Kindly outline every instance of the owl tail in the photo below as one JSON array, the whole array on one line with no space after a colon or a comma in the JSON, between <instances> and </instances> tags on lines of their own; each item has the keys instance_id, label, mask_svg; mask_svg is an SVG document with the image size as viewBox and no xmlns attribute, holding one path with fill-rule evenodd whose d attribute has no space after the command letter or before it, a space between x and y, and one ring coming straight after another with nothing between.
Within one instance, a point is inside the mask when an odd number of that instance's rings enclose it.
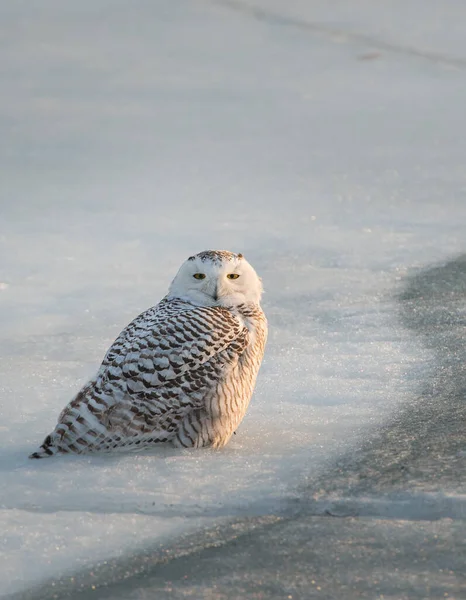
<instances>
[{"instance_id":1,"label":"owl tail","mask_svg":"<svg viewBox=\"0 0 466 600\"><path fill-rule=\"evenodd\" d=\"M29 459L38 459L50 457L58 453L59 449L53 445L52 436L48 435L45 439L43 443L40 447L39 450L29 455Z\"/></svg>"}]
</instances>

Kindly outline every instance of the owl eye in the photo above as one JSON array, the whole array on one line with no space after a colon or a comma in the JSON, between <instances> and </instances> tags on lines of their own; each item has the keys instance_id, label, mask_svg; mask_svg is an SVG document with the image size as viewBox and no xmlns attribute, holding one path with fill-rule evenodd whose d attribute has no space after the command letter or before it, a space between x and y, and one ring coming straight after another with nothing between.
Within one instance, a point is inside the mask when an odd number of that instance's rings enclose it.
<instances>
[{"instance_id":1,"label":"owl eye","mask_svg":"<svg viewBox=\"0 0 466 600\"><path fill-rule=\"evenodd\" d=\"M192 276L196 279L200 280L205 279L206 275L202 273L196 273Z\"/></svg>"},{"instance_id":2,"label":"owl eye","mask_svg":"<svg viewBox=\"0 0 466 600\"><path fill-rule=\"evenodd\" d=\"M227 278L230 279L237 279L239 276L239 274L233 273L229 274L227 274Z\"/></svg>"}]
</instances>

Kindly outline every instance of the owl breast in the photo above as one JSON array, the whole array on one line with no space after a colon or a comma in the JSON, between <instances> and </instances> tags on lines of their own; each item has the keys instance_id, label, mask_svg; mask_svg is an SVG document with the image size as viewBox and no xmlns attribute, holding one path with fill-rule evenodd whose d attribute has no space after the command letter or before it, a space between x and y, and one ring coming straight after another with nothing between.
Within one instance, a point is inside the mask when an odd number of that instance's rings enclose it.
<instances>
[{"instance_id":1,"label":"owl breast","mask_svg":"<svg viewBox=\"0 0 466 600\"><path fill-rule=\"evenodd\" d=\"M232 343L230 347L224 351L224 360L219 361L224 364L224 369L205 396L203 409L194 412L188 419L188 427L180 429L179 434L174 441L176 446L195 447L208 446L219 448L226 445L244 417L251 399L263 357L267 336L267 322L263 311L257 306L249 307L241 304L235 312L244 324L245 328L246 346L242 346L242 342L238 340Z\"/></svg>"}]
</instances>

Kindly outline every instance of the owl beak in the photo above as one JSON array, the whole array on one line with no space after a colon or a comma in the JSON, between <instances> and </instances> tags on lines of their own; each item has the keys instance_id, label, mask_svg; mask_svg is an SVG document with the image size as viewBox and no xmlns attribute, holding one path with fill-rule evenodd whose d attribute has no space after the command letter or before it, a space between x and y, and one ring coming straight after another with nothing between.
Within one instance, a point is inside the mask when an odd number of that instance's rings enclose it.
<instances>
[{"instance_id":1,"label":"owl beak","mask_svg":"<svg viewBox=\"0 0 466 600\"><path fill-rule=\"evenodd\" d=\"M213 291L212 297L214 301L218 301L218 288L216 285Z\"/></svg>"}]
</instances>

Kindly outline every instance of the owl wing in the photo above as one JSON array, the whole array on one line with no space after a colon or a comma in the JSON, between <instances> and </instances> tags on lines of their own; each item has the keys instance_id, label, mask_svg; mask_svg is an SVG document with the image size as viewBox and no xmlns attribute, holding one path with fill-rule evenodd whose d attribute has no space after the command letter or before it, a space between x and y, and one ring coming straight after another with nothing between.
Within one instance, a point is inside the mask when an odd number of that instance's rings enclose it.
<instances>
[{"instance_id":1,"label":"owl wing","mask_svg":"<svg viewBox=\"0 0 466 600\"><path fill-rule=\"evenodd\" d=\"M198 369L204 364L220 354L236 341L235 348L239 351L244 350L248 331L242 322L227 309L220 307L193 307L167 316L151 309L139 317L126 328L113 344L107 353L97 375L96 386L104 391L114 385L126 393L134 394L166 386L170 381L178 379L187 373ZM111 390L118 396L118 390Z\"/></svg>"},{"instance_id":2,"label":"owl wing","mask_svg":"<svg viewBox=\"0 0 466 600\"><path fill-rule=\"evenodd\" d=\"M60 416L57 428L49 437L52 444L58 446L57 450L77 452L107 450L167 441L175 434L184 416L190 411L203 405L207 394L214 388L226 369L238 361L248 343L249 332L242 322L224 307L194 307L190 305L184 310L170 311L169 300L165 306L150 309L138 317L122 332L109 349L97 374L66 407Z\"/></svg>"}]
</instances>

